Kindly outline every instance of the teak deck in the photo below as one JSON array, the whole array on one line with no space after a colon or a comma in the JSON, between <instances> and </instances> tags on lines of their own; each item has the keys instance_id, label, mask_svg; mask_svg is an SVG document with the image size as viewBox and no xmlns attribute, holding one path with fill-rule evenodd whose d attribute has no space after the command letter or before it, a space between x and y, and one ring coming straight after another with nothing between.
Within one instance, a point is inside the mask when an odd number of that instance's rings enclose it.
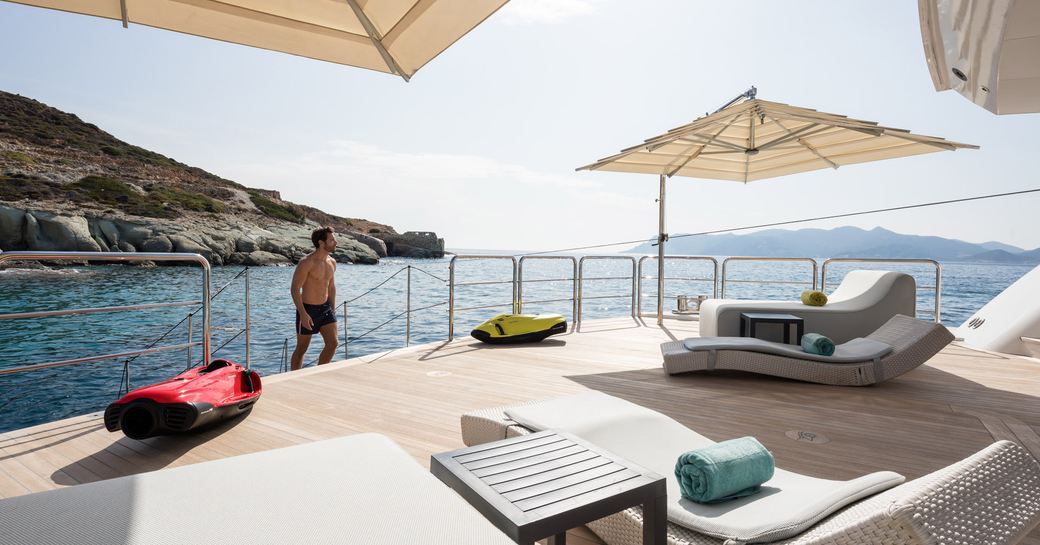
<instances>
[{"instance_id":1,"label":"teak deck","mask_svg":"<svg viewBox=\"0 0 1040 545\"><path fill-rule=\"evenodd\" d=\"M845 479L878 470L893 470L914 478L964 458L997 439L1016 440L1040 458L1040 361L981 352L953 344L919 369L880 385L860 388L824 386L746 374L726 373L667 376L662 372L659 343L696 334L696 322L667 321L663 327L639 320L587 321L580 332L553 337L536 346L489 346L466 338L370 356L266 378L262 398L249 416L197 435L136 441L106 431L99 413L0 434L0 498L367 431L381 432L398 442L425 467L431 454L461 448L459 417L464 411L560 395L592 388L664 412L715 441L746 435L755 436L773 452L780 467L824 478ZM1035 530L1023 543L1040 545L1040 530Z\"/></svg>"}]
</instances>

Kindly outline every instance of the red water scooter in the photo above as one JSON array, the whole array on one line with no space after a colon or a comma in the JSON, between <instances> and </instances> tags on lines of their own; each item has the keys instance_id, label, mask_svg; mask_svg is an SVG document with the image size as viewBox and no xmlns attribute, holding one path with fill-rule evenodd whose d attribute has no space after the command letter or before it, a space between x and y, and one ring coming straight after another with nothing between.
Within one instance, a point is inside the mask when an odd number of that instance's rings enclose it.
<instances>
[{"instance_id":1,"label":"red water scooter","mask_svg":"<svg viewBox=\"0 0 1040 545\"><path fill-rule=\"evenodd\" d=\"M108 406L104 414L105 427L111 432L121 429L127 437L138 440L159 435L167 435L195 430L248 411L259 398L262 390L260 376L256 373L230 361L218 359L207 365L195 367L165 381L135 389Z\"/></svg>"}]
</instances>

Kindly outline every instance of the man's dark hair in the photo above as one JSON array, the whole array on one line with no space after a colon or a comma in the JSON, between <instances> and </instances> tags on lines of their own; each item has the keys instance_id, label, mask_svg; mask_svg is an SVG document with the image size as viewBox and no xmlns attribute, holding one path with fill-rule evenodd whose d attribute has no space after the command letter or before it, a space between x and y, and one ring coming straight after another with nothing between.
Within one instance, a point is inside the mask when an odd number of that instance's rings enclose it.
<instances>
[{"instance_id":1,"label":"man's dark hair","mask_svg":"<svg viewBox=\"0 0 1040 545\"><path fill-rule=\"evenodd\" d=\"M325 226L317 229L312 232L311 237L312 242L317 249L320 241L326 241L329 235L333 233L333 229L329 226Z\"/></svg>"}]
</instances>

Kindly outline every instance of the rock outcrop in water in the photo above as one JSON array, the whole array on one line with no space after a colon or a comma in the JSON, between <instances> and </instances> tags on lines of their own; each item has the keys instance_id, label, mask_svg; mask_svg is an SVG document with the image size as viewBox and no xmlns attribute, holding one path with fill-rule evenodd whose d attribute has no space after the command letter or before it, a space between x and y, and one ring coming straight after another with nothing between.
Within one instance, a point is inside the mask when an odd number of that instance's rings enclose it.
<instances>
[{"instance_id":1,"label":"rock outcrop in water","mask_svg":"<svg viewBox=\"0 0 1040 545\"><path fill-rule=\"evenodd\" d=\"M0 250L151 252L192 252L202 254L215 264L242 265L275 265L295 262L312 250L309 233L319 225L331 225L340 235L335 258L341 262L374 263L386 256L443 257L444 242L431 232L397 234L393 227L362 219L340 217L283 200L278 192L249 188L122 141L72 115L27 98L0 91Z\"/></svg>"}]
</instances>

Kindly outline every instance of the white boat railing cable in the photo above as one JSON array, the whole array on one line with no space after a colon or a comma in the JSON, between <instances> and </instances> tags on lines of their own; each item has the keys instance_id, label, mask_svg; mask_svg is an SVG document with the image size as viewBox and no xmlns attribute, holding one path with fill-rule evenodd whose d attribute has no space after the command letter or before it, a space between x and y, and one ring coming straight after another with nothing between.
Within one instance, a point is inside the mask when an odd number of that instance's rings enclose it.
<instances>
[{"instance_id":1,"label":"white boat railing cable","mask_svg":"<svg viewBox=\"0 0 1040 545\"><path fill-rule=\"evenodd\" d=\"M962 198L927 202L861 211L789 220L746 226L672 235L668 237L669 241L677 239L690 237L734 232L825 220L845 218L880 213L968 202L1029 194L1040 193L1040 188L1034 188L1009 192L988 194ZM637 244L647 242L656 247L658 236L649 238L590 245L535 252L530 252L524 255L542 255Z\"/></svg>"},{"instance_id":2,"label":"white boat railing cable","mask_svg":"<svg viewBox=\"0 0 1040 545\"><path fill-rule=\"evenodd\" d=\"M821 290L825 290L827 283L827 273L829 265L833 263L856 263L915 264L928 265L934 268L934 285L916 286L920 289L934 292L933 318L936 323L941 323L942 265L937 261L932 259L876 258L830 258L823 262L821 274Z\"/></svg>"},{"instance_id":3,"label":"white boat railing cable","mask_svg":"<svg viewBox=\"0 0 1040 545\"><path fill-rule=\"evenodd\" d=\"M0 252L0 263L11 261L86 262L139 262L143 261L178 262L194 262L202 267L202 285L203 337L201 342L184 344L158 348L154 346L141 350L71 359L6 368L0 371L0 375L4 375L110 359L116 359L161 351L186 349L192 346L201 345L207 360L211 353L211 268L209 263L202 255L191 253L165 253L81 252L14 251L16 252ZM147 304L93 309L76 309L64 311L46 311L40 316L53 316L99 312L114 312L183 305L164 305ZM17 318L36 317L33 313L15 313ZM196 301L185 304L197 304Z\"/></svg>"}]
</instances>

